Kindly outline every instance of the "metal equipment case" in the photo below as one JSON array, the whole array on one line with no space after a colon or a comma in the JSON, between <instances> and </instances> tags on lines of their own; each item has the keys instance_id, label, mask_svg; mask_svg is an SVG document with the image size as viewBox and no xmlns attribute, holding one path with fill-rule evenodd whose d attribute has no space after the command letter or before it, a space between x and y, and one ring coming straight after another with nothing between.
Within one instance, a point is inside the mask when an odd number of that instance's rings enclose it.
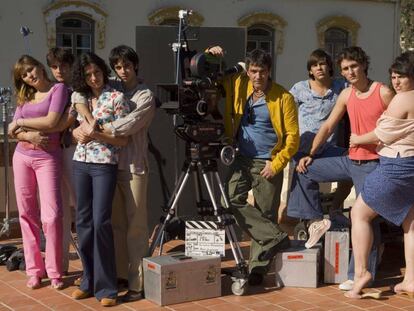
<instances>
[{"instance_id":1,"label":"metal equipment case","mask_svg":"<svg viewBox=\"0 0 414 311\"><path fill-rule=\"evenodd\" d=\"M288 249L276 255L274 265L275 270L276 286L281 287L309 287L316 288L318 284L321 262L320 258L321 244L317 244L314 248L306 249L304 246L305 241L295 241L291 241L292 246Z\"/></svg>"},{"instance_id":2,"label":"metal equipment case","mask_svg":"<svg viewBox=\"0 0 414 311\"><path fill-rule=\"evenodd\" d=\"M184 255L184 253L173 253L168 255L162 256L144 258L143 263L145 297L159 305L166 305L210 298L221 296L221 261L220 257L189 257Z\"/></svg>"},{"instance_id":3,"label":"metal equipment case","mask_svg":"<svg viewBox=\"0 0 414 311\"><path fill-rule=\"evenodd\" d=\"M335 231L327 231L325 235L324 270L324 283L329 283L338 284L343 282L349 279L347 275L349 262L349 252L350 250L349 245L350 237L348 228Z\"/></svg>"}]
</instances>

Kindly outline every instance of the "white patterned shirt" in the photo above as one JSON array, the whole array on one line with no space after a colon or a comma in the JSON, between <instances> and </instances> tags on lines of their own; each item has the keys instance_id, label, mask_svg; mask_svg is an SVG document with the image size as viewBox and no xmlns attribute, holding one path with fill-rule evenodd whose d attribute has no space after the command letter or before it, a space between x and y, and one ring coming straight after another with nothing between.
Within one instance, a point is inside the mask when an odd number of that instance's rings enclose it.
<instances>
[{"instance_id":1,"label":"white patterned shirt","mask_svg":"<svg viewBox=\"0 0 414 311\"><path fill-rule=\"evenodd\" d=\"M91 110L92 115L96 121L98 125L103 125L107 123L112 122L122 117L126 116L129 112L129 106L122 93L115 90L106 85L103 91L97 101L95 109ZM120 147L116 146L96 140L93 140L85 144L78 143L72 160L83 162L105 164L118 164ZM84 101L84 96L77 92L72 93L72 103L78 103ZM83 122L83 118L79 113L77 119L81 124ZM91 98L87 98L90 107L92 107L91 102Z\"/></svg>"}]
</instances>

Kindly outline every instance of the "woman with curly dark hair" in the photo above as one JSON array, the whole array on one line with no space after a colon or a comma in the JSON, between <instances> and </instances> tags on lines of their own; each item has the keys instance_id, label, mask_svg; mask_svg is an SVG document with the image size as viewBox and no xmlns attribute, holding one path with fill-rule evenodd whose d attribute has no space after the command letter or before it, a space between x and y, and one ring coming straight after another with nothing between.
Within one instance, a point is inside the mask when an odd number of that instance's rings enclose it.
<instances>
[{"instance_id":1,"label":"woman with curly dark hair","mask_svg":"<svg viewBox=\"0 0 414 311\"><path fill-rule=\"evenodd\" d=\"M76 109L86 108L92 113L93 119L88 123L82 115L78 114L78 120L81 125L77 130L80 137L75 151L73 161L75 190L77 199L77 211L76 222L81 258L84 271L80 287L71 294L74 299L83 299L93 295L100 301L102 306L112 306L116 304L117 288L114 247L111 221L112 201L116 183L116 177L120 146L127 144L127 138L118 137L99 131L102 126L126 115L129 111L129 107L122 93L116 91L107 85L110 70L102 59L93 53L79 55L73 66L73 86L72 103L76 104Z\"/></svg>"}]
</instances>

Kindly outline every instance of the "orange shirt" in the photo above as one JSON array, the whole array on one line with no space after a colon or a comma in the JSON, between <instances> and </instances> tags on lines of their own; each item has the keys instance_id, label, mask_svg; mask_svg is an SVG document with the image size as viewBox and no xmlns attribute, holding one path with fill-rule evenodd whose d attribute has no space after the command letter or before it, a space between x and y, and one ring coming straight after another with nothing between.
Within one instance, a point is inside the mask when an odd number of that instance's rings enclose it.
<instances>
[{"instance_id":1,"label":"orange shirt","mask_svg":"<svg viewBox=\"0 0 414 311\"><path fill-rule=\"evenodd\" d=\"M386 108L380 94L381 83L376 82L375 88L371 94L366 98L361 99L356 96L354 87L352 88L350 96L347 103L347 109L350 121L351 128L351 132L357 135L362 135L372 131L375 129L377 121L385 110ZM368 144L349 148L349 158L353 160L370 160L379 158L379 157L376 151L377 144Z\"/></svg>"}]
</instances>

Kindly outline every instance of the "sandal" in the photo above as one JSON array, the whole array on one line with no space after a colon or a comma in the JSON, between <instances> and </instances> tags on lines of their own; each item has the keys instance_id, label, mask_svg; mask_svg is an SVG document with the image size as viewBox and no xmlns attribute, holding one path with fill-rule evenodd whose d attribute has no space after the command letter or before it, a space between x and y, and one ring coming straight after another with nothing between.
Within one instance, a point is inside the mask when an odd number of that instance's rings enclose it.
<instances>
[{"instance_id":1,"label":"sandal","mask_svg":"<svg viewBox=\"0 0 414 311\"><path fill-rule=\"evenodd\" d=\"M61 278L52 278L51 281L51 287L54 289L59 290L63 289L64 285L63 280L62 282Z\"/></svg>"},{"instance_id":2,"label":"sandal","mask_svg":"<svg viewBox=\"0 0 414 311\"><path fill-rule=\"evenodd\" d=\"M36 276L31 276L28 281L27 280L26 286L31 289L36 289L40 287L41 283L41 278Z\"/></svg>"}]
</instances>

